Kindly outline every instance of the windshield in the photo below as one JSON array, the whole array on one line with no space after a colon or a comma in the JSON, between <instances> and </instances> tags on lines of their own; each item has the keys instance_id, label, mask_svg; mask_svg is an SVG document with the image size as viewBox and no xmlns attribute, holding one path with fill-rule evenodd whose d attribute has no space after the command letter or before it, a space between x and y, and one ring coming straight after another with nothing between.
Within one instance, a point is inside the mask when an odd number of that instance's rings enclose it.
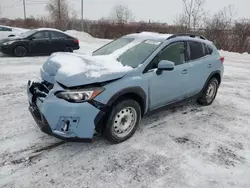
<instances>
[{"instance_id":1,"label":"windshield","mask_svg":"<svg viewBox=\"0 0 250 188\"><path fill-rule=\"evenodd\" d=\"M133 47L129 49L118 58L117 60L123 64L125 66L130 66L134 68L138 67L141 64L160 46L161 42L150 40L146 40Z\"/></svg>"},{"instance_id":2,"label":"windshield","mask_svg":"<svg viewBox=\"0 0 250 188\"><path fill-rule=\"evenodd\" d=\"M108 55L121 48L132 42L135 39L131 38L122 38L115 40L102 47L94 52L93 53L94 57L96 55Z\"/></svg>"},{"instance_id":3,"label":"windshield","mask_svg":"<svg viewBox=\"0 0 250 188\"><path fill-rule=\"evenodd\" d=\"M151 40L144 40L146 41L142 41L136 45L133 46L120 55L117 59L117 61L121 62L124 66L132 66L130 67L135 68L137 67L145 61L160 45L162 43L157 41ZM99 49L93 53L93 56L100 55L107 55L111 54L117 50L118 50L128 45L132 44L132 42L136 40L135 39L129 38L121 38L114 41Z\"/></svg>"},{"instance_id":4,"label":"windshield","mask_svg":"<svg viewBox=\"0 0 250 188\"><path fill-rule=\"evenodd\" d=\"M25 38L37 32L37 30L31 30L27 31L21 34L20 36L24 38Z\"/></svg>"}]
</instances>

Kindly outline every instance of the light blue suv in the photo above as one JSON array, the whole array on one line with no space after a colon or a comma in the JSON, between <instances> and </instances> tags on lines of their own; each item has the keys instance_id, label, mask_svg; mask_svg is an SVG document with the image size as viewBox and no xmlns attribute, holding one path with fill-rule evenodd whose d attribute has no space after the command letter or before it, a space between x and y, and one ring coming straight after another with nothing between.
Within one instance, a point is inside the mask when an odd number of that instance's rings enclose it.
<instances>
[{"instance_id":1,"label":"light blue suv","mask_svg":"<svg viewBox=\"0 0 250 188\"><path fill-rule=\"evenodd\" d=\"M41 69L41 81L37 82L28 82L27 90L29 103L30 105L29 109L36 122L42 131L50 135L69 141L91 141L94 134L97 133L104 135L107 139L113 143L119 143L128 139L134 134L138 127L140 121L143 116L150 111L182 101L194 98L202 105L210 105L214 100L221 82L224 69L223 64L224 59L213 44L202 36L190 34L181 34L171 35L147 32L130 34L111 42L97 50L90 55L81 55L65 53L55 53L50 56Z\"/></svg>"}]
</instances>

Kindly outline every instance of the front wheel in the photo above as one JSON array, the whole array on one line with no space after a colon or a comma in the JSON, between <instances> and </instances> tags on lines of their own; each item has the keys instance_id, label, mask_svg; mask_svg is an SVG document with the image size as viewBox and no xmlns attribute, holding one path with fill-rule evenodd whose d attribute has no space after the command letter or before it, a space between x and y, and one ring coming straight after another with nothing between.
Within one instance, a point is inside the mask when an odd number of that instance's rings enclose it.
<instances>
[{"instance_id":1,"label":"front wheel","mask_svg":"<svg viewBox=\"0 0 250 188\"><path fill-rule=\"evenodd\" d=\"M135 101L130 99L126 99L118 102L114 104L112 110L107 119L104 134L107 139L111 142L115 144L120 143L130 138L134 134L138 127L141 117L141 109L139 103Z\"/></svg>"},{"instance_id":2,"label":"front wheel","mask_svg":"<svg viewBox=\"0 0 250 188\"><path fill-rule=\"evenodd\" d=\"M207 106L212 104L217 94L217 92L219 85L218 80L216 78L212 78L208 83L203 92L201 96L198 100L198 103L202 105Z\"/></svg>"},{"instance_id":3,"label":"front wheel","mask_svg":"<svg viewBox=\"0 0 250 188\"><path fill-rule=\"evenodd\" d=\"M21 46L17 46L14 50L14 55L17 57L22 57L26 56L27 52L27 49L25 47Z\"/></svg>"}]
</instances>

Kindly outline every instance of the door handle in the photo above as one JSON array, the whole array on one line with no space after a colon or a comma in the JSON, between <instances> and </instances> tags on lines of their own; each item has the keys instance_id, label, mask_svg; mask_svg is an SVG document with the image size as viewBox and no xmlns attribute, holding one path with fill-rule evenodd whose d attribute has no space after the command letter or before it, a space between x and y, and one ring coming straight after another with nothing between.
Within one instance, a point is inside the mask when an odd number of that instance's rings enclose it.
<instances>
[{"instance_id":1,"label":"door handle","mask_svg":"<svg viewBox=\"0 0 250 188\"><path fill-rule=\"evenodd\" d=\"M188 73L187 69L184 69L184 71L183 69L181 73L183 74L187 74Z\"/></svg>"},{"instance_id":2,"label":"door handle","mask_svg":"<svg viewBox=\"0 0 250 188\"><path fill-rule=\"evenodd\" d=\"M212 66L212 64L208 64L208 66L206 67L211 68Z\"/></svg>"}]
</instances>

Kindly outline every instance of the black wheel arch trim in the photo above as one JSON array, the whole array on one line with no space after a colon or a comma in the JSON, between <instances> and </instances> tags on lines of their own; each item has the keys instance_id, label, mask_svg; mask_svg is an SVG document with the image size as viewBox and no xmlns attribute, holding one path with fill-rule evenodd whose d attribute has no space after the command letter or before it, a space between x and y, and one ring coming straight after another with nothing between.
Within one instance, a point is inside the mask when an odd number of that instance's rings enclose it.
<instances>
[{"instance_id":1,"label":"black wheel arch trim","mask_svg":"<svg viewBox=\"0 0 250 188\"><path fill-rule=\"evenodd\" d=\"M213 77L217 74L219 74L220 75L220 79L221 79L221 71L217 70L218 71L214 71L210 74L203 87L201 92L202 94L205 89L208 83L211 79ZM219 86L221 82L221 81L222 80L217 80L219 81Z\"/></svg>"},{"instance_id":2,"label":"black wheel arch trim","mask_svg":"<svg viewBox=\"0 0 250 188\"><path fill-rule=\"evenodd\" d=\"M129 87L121 90L112 96L107 103L104 108L100 109L100 111L97 115L94 120L95 127L97 132L100 133L102 133L103 129L103 125L106 113L107 114L108 114L111 108L111 107L114 103L116 101L121 97L126 95L129 94L136 95L141 98L142 101L140 101L144 103L142 104L144 109L142 109L142 115L145 114L146 110L146 101L147 99L146 94L142 88L138 86L134 86L136 87Z\"/></svg>"},{"instance_id":3,"label":"black wheel arch trim","mask_svg":"<svg viewBox=\"0 0 250 188\"><path fill-rule=\"evenodd\" d=\"M141 110L145 111L146 103L146 94L142 88L138 86L134 86L136 87L129 87L121 90L112 96L107 103L108 106L112 106L113 103L120 97L127 94L133 94L137 95L141 98L143 103L144 109Z\"/></svg>"}]
</instances>

